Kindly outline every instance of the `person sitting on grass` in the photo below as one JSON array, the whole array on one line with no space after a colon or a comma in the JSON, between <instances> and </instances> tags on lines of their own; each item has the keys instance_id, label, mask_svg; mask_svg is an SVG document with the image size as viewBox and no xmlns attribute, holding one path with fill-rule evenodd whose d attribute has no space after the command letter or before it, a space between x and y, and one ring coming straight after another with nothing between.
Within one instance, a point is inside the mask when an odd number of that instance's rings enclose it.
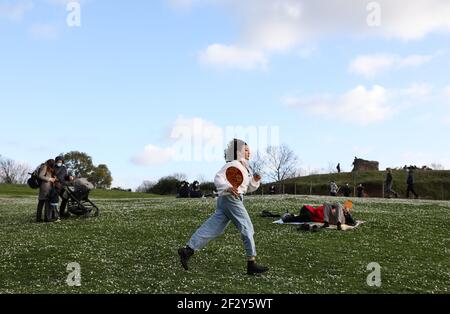
<instances>
[{"instance_id":1,"label":"person sitting on grass","mask_svg":"<svg viewBox=\"0 0 450 314\"><path fill-rule=\"evenodd\" d=\"M335 181L331 181L330 184L330 195L333 196L337 196L337 194L339 190L339 189Z\"/></svg>"},{"instance_id":2,"label":"person sitting on grass","mask_svg":"<svg viewBox=\"0 0 450 314\"><path fill-rule=\"evenodd\" d=\"M338 230L342 230L342 225L355 226L357 222L353 218L351 213L353 205L352 201L348 200L343 203L343 204L336 202L332 204L326 203L324 205L324 225L321 227L326 228L332 225L336 225Z\"/></svg>"},{"instance_id":3,"label":"person sitting on grass","mask_svg":"<svg viewBox=\"0 0 450 314\"><path fill-rule=\"evenodd\" d=\"M200 250L204 247L212 240L220 236L231 221L235 225L240 232L247 257L247 274L251 275L265 273L269 268L256 263L256 248L254 240L254 230L252 222L243 202L243 195L248 192L249 193L256 191L259 187L261 178L259 175L254 175L248 163L250 156L250 150L248 146L244 141L235 139L229 143L225 156L227 163L217 174L214 181L219 194L216 211L193 235L185 247L179 249L178 252L183 268L188 270L188 261L195 252ZM234 187L227 179L226 172L229 167L235 167L239 169L243 176L243 182L238 188Z\"/></svg>"}]
</instances>

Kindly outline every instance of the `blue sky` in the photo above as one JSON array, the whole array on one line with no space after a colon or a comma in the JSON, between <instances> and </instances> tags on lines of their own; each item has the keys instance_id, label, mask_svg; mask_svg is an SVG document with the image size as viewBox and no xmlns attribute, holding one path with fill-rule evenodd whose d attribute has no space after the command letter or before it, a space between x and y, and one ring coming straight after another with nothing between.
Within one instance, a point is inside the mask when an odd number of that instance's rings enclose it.
<instances>
[{"instance_id":1,"label":"blue sky","mask_svg":"<svg viewBox=\"0 0 450 314\"><path fill-rule=\"evenodd\" d=\"M77 150L89 153L96 164L106 163L112 171L115 186L135 188L144 180L152 180L177 172L186 173L191 180L200 177L210 180L222 163L221 150L232 135L220 134L228 129L265 127L280 132L274 143L288 144L299 156L301 169L328 169L329 164L341 163L343 169L349 171L354 156L380 161L381 168L402 166L406 164L428 165L434 162L450 168L450 150L446 136L450 130L450 9L448 1L408 0L408 5L379 0L377 10L368 10L366 5L372 1L230 0L80 1L80 27L68 27L66 0L0 0L0 155L28 163L32 167L62 152ZM213 158L177 158L179 147L194 148L214 146ZM192 138L187 142L177 137L177 130L192 130ZM366 18L380 12L380 24L369 26ZM266 141L264 132L260 132L257 139L259 147Z\"/></svg>"}]
</instances>

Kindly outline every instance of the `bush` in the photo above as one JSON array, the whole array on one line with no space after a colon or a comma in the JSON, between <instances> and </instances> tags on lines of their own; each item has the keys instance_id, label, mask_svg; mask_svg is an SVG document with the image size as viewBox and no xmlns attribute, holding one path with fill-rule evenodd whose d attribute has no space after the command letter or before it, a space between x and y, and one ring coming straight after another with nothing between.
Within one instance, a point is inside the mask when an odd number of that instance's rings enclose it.
<instances>
[{"instance_id":1,"label":"bush","mask_svg":"<svg viewBox=\"0 0 450 314\"><path fill-rule=\"evenodd\" d=\"M177 191L180 181L176 178L172 176L168 176L162 178L151 188L149 192L154 194L163 195L176 195Z\"/></svg>"},{"instance_id":2,"label":"bush","mask_svg":"<svg viewBox=\"0 0 450 314\"><path fill-rule=\"evenodd\" d=\"M210 193L211 193L216 190L215 184L212 182L205 182L200 184L200 190L207 194Z\"/></svg>"}]
</instances>

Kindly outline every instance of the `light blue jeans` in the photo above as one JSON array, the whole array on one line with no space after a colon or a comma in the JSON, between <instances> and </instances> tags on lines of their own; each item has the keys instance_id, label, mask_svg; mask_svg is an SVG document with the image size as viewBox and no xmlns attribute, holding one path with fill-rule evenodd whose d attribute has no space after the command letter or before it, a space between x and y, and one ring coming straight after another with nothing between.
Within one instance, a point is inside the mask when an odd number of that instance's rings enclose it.
<instances>
[{"instance_id":1,"label":"light blue jeans","mask_svg":"<svg viewBox=\"0 0 450 314\"><path fill-rule=\"evenodd\" d=\"M229 195L219 196L217 203L217 207L216 211L192 236L187 245L195 251L200 250L208 244L208 242L222 235L231 220L240 232L244 245L247 257L256 257L256 249L253 236L254 234L254 230L253 225L247 211L244 206L243 201L243 196L241 195L239 199L234 196Z\"/></svg>"}]
</instances>

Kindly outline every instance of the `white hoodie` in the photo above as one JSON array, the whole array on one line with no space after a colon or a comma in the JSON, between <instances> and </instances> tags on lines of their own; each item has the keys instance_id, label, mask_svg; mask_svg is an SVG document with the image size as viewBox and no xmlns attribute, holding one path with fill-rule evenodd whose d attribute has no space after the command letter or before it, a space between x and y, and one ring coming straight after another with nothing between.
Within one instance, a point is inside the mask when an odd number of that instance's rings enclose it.
<instances>
[{"instance_id":1,"label":"white hoodie","mask_svg":"<svg viewBox=\"0 0 450 314\"><path fill-rule=\"evenodd\" d=\"M233 187L228 181L226 177L226 170L231 167L235 167L242 171L243 177L243 182L238 189L238 194L244 194L253 192L257 190L260 185L260 181L257 181L254 179L252 170L243 165L240 161L235 160L227 163L216 175L214 181L216 187L218 192L219 196L226 195L232 195L228 190Z\"/></svg>"}]
</instances>

